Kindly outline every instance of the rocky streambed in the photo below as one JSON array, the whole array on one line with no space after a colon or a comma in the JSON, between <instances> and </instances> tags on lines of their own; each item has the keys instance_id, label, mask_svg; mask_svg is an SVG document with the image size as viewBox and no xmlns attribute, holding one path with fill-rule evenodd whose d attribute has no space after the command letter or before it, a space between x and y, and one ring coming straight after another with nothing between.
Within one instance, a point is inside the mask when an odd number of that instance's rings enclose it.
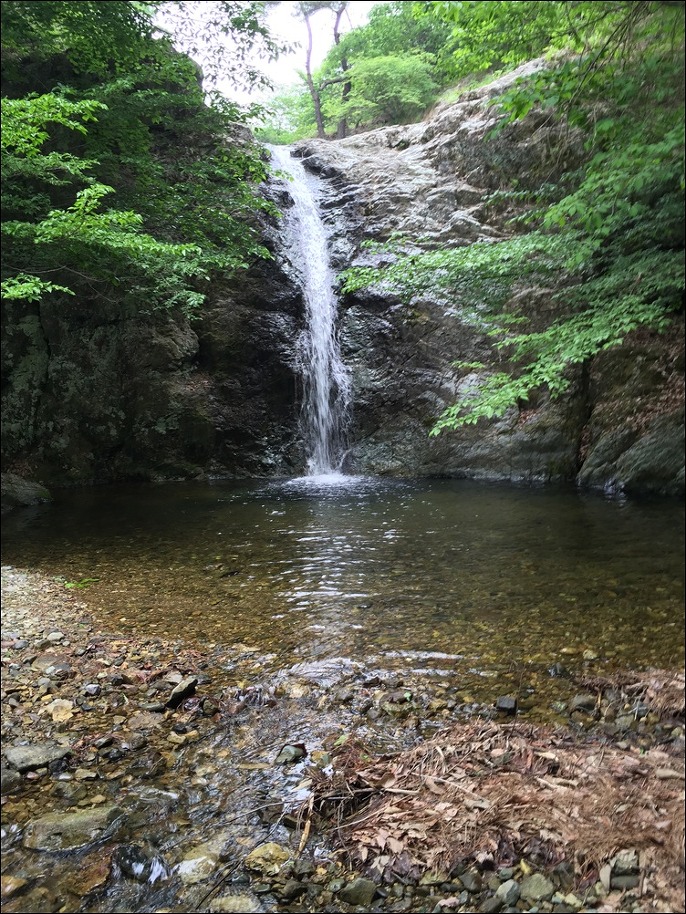
<instances>
[{"instance_id":1,"label":"rocky streambed","mask_svg":"<svg viewBox=\"0 0 686 914\"><path fill-rule=\"evenodd\" d=\"M459 693L449 679L370 669L345 657L279 671L251 645L140 637L101 630L76 592L61 582L10 567L3 568L2 709L3 909L9 912L138 911L674 911L683 895L683 674L655 670L605 679L590 665L585 679L567 687L556 725L536 723L536 710L514 693L483 704Z\"/></svg>"}]
</instances>

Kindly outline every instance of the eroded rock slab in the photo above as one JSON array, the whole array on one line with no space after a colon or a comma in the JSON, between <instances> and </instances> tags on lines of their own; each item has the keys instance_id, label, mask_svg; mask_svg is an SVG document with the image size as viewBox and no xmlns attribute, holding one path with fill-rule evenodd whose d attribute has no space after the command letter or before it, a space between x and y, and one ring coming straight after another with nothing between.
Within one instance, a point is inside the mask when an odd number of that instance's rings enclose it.
<instances>
[{"instance_id":1,"label":"eroded rock slab","mask_svg":"<svg viewBox=\"0 0 686 914\"><path fill-rule=\"evenodd\" d=\"M23 846L30 849L51 852L74 850L88 846L113 835L124 821L126 814L121 808L113 805L106 806L69 813L60 812L50 813L28 823L23 836Z\"/></svg>"},{"instance_id":2,"label":"eroded rock slab","mask_svg":"<svg viewBox=\"0 0 686 914\"><path fill-rule=\"evenodd\" d=\"M71 748L50 743L12 747L8 747L4 752L6 760L11 767L22 773L44 767L55 761L60 760L70 754Z\"/></svg>"}]
</instances>

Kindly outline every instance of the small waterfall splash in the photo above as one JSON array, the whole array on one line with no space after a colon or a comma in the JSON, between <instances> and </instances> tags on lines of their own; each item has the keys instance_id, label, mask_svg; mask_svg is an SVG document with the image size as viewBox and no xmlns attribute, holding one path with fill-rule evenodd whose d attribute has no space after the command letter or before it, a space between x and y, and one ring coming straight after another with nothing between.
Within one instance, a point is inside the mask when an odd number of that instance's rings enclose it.
<instances>
[{"instance_id":1,"label":"small waterfall splash","mask_svg":"<svg viewBox=\"0 0 686 914\"><path fill-rule=\"evenodd\" d=\"M336 324L337 300L334 291L334 275L330 262L327 236L317 203L318 179L307 173L300 161L291 157L289 147L271 147L273 165L293 178L287 187L295 204L285 214L285 238L293 264L300 274L306 309L307 325L301 341L300 359L304 383L302 418L306 447L308 476L327 476L340 472L344 456L345 434L349 409L351 384L348 371L341 360Z\"/></svg>"}]
</instances>

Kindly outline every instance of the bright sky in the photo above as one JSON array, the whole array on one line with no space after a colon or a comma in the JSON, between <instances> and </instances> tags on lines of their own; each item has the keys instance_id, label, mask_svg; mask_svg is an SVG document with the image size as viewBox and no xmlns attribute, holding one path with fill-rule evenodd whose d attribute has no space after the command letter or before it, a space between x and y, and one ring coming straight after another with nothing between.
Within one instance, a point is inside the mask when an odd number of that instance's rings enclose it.
<instances>
[{"instance_id":1,"label":"bright sky","mask_svg":"<svg viewBox=\"0 0 686 914\"><path fill-rule=\"evenodd\" d=\"M295 17L296 2L283 2L269 12L268 17L272 32L277 39L282 39L291 44L299 44L293 54L284 55L276 62L263 64L262 68L273 82L277 91L298 82L298 71L304 71L307 41L307 32L304 23ZM313 34L313 51L312 64L313 68L320 64L333 44L333 36L334 14L327 10L321 10L314 14L311 19ZM366 22L369 10L377 3L364 0L351 0L341 22L341 31L345 32ZM257 93L249 96L227 83L218 86L221 92L230 98L242 102L265 100Z\"/></svg>"}]
</instances>

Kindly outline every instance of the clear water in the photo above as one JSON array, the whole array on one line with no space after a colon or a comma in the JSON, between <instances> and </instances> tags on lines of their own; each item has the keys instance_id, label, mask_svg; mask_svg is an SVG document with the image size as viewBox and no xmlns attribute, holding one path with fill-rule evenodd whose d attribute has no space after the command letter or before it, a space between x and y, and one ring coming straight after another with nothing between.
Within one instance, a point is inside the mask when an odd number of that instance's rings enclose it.
<instances>
[{"instance_id":1,"label":"clear water","mask_svg":"<svg viewBox=\"0 0 686 914\"><path fill-rule=\"evenodd\" d=\"M595 674L621 667L673 667L683 665L683 505L669 501L617 502L562 489L523 489L450 481L401 481L326 475L281 482L203 483L115 487L61 492L53 505L15 512L4 519L3 562L62 576L69 582L99 579L77 593L93 613L94 625L136 635L246 644L259 650L227 677L257 676L295 683L303 676L323 689L350 681L351 660L364 665L357 681L374 680L366 671L391 671L390 678L461 703L484 702L515 688L536 700L529 719L556 720L549 708L579 687L548 672L560 660L572 672L588 669ZM173 870L199 842L222 840L239 862L247 849L269 839L288 844L289 834L260 823L255 813L271 795L299 802L303 767L272 764L285 742L305 742L311 751L332 735L360 725L350 708L331 697L323 706L317 693L300 701L280 700L227 726L226 720L183 750L174 766L149 781L101 778L90 787L131 813L116 841L137 843L161 861L156 882L140 884L111 873L105 890L79 901L73 879L108 848L93 850L90 856L53 855L46 872L45 855L25 851L19 839L25 821L66 805L41 784L5 805L8 835L3 852L3 870L68 899L63 909L98 911L201 910L200 900L227 870L220 869L207 884L182 888ZM416 737L416 731L390 719L379 724L380 746L397 750ZM36 892L3 902L8 911L48 910ZM362 718L364 737L376 746L374 724ZM583 651L599 655L589 665Z\"/></svg>"},{"instance_id":2,"label":"clear water","mask_svg":"<svg viewBox=\"0 0 686 914\"><path fill-rule=\"evenodd\" d=\"M169 484L157 487L110 487L61 493L53 505L16 512L4 521L3 562L63 576L68 581L98 578L78 593L102 623L142 635L165 635L203 642L246 643L269 655L272 668L346 657L372 666L458 676L473 690L502 689L506 679L528 669L545 679L549 667L562 660L571 669L582 668L584 650L598 654L596 668L682 666L684 651L683 578L683 504L666 501L612 501L563 489L522 489L457 481L388 481L362 477L326 476L279 482Z\"/></svg>"},{"instance_id":3,"label":"clear water","mask_svg":"<svg viewBox=\"0 0 686 914\"><path fill-rule=\"evenodd\" d=\"M300 160L291 157L289 147L271 147L273 165L290 176L288 187L294 205L286 211L284 223L284 241L289 258L300 276L306 308L306 327L301 341L300 364L304 382L304 392L302 417L309 475L327 474L340 469L344 455L344 441L350 401L351 384L349 374L341 359L337 331L337 316L338 304L334 289L335 276L330 263L328 237L317 205L318 179L306 172Z\"/></svg>"}]
</instances>

